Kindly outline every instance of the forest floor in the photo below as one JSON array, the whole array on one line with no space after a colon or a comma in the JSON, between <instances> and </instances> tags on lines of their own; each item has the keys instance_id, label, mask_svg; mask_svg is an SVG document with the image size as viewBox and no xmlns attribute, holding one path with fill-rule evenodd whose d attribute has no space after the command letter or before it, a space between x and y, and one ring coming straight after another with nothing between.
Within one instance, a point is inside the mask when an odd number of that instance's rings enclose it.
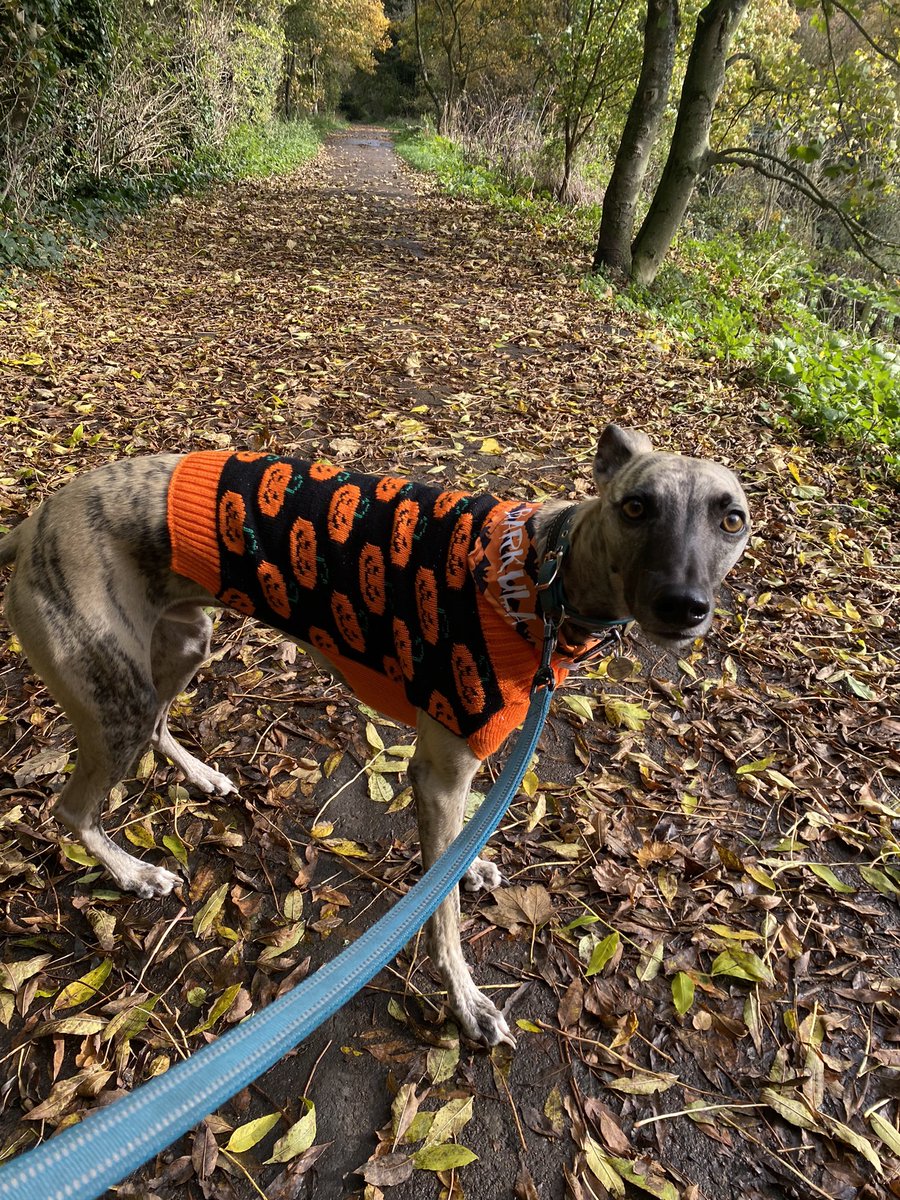
<instances>
[{"instance_id":1,"label":"forest floor","mask_svg":"<svg viewBox=\"0 0 900 1200\"><path fill-rule=\"evenodd\" d=\"M0 307L0 524L12 525L74 472L123 455L227 446L262 447L521 498L587 497L597 433L609 419L647 430L658 447L722 460L739 472L750 498L756 532L722 594L718 625L705 644L677 663L632 637L621 652L635 667L572 677L555 704L536 767L490 847L512 886L464 905L466 951L478 982L505 1005L519 1048L487 1051L460 1044L418 940L308 1041L117 1191L124 1198L320 1198L517 1200L654 1196L667 1200L900 1197L900 936L897 502L849 454L791 441L768 422L778 400L681 351L651 326L586 296L577 283L587 255L573 238L447 195L399 163L383 130L355 128L333 137L317 160L289 177L226 187L159 207L61 275L36 277ZM0 1029L0 1156L10 1157L201 1046L339 952L419 876L416 829L404 772L412 733L363 710L279 635L230 615L220 617L214 657L178 706L177 733L240 782L240 800L189 795L173 769L146 756L112 802L109 830L186 876L182 894L150 902L119 894L53 821L49 804L73 758L73 733L4 631L0 645ZM287 1161L265 1164L291 1125Z\"/></svg>"}]
</instances>

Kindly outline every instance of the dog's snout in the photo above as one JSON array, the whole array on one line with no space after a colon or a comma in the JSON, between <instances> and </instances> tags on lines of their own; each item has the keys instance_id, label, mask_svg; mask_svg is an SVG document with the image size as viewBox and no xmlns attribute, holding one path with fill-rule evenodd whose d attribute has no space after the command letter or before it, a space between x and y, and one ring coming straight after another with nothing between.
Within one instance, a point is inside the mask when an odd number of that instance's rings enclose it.
<instances>
[{"instance_id":1,"label":"dog's snout","mask_svg":"<svg viewBox=\"0 0 900 1200\"><path fill-rule=\"evenodd\" d=\"M698 590L689 588L668 588L659 593L654 602L653 607L654 614L659 621L670 627L686 629L696 627L706 620L710 612L710 603L706 595Z\"/></svg>"}]
</instances>

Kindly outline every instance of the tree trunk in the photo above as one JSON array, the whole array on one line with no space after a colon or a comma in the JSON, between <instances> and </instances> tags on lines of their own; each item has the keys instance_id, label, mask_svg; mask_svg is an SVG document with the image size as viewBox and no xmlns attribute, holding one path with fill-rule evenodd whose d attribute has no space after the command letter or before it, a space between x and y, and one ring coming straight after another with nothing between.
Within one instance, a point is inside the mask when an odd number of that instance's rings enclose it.
<instances>
[{"instance_id":1,"label":"tree trunk","mask_svg":"<svg viewBox=\"0 0 900 1200\"><path fill-rule=\"evenodd\" d=\"M656 141L668 98L680 21L678 0L648 0L641 73L621 139L612 173L604 197L601 222L593 263L593 271L606 267L628 274L631 268L631 249L635 210L651 153Z\"/></svg>"},{"instance_id":2,"label":"tree trunk","mask_svg":"<svg viewBox=\"0 0 900 1200\"><path fill-rule=\"evenodd\" d=\"M422 45L419 21L419 7L418 0L414 0L413 8L414 26L418 61L422 81L434 107L437 132L441 133L443 106L441 101L431 83Z\"/></svg>"},{"instance_id":3,"label":"tree trunk","mask_svg":"<svg viewBox=\"0 0 900 1200\"><path fill-rule=\"evenodd\" d=\"M675 128L666 165L649 210L632 248L632 279L643 284L652 283L680 225L698 179L705 169L710 155L709 134L712 118L724 81L728 51L734 33L750 0L710 0L699 16L683 86Z\"/></svg>"}]
</instances>

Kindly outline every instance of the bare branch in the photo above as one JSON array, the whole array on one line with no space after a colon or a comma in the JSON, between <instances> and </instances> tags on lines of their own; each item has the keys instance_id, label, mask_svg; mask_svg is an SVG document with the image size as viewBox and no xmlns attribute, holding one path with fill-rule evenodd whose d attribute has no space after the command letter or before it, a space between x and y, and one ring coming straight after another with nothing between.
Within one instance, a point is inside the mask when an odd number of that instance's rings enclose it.
<instances>
[{"instance_id":1,"label":"bare branch","mask_svg":"<svg viewBox=\"0 0 900 1200\"><path fill-rule=\"evenodd\" d=\"M857 251L882 273L887 274L891 269L868 251L865 242L873 242L887 249L900 249L900 245L882 238L869 229L858 219L847 213L827 197L819 186L795 164L770 153L750 147L733 147L711 153L707 165L732 165L752 170L764 177L792 188L823 209L833 214L844 228Z\"/></svg>"},{"instance_id":2,"label":"bare branch","mask_svg":"<svg viewBox=\"0 0 900 1200\"><path fill-rule=\"evenodd\" d=\"M858 18L839 0L823 0L823 10L827 18L827 7L832 7L843 13L875 52L889 62L900 71L900 60L892 54L869 33Z\"/></svg>"}]
</instances>

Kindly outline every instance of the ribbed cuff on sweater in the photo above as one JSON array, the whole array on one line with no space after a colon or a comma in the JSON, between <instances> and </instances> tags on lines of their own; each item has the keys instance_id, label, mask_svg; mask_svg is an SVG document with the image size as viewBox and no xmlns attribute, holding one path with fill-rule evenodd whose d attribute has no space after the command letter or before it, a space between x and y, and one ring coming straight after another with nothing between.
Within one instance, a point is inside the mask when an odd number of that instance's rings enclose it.
<instances>
[{"instance_id":1,"label":"ribbed cuff on sweater","mask_svg":"<svg viewBox=\"0 0 900 1200\"><path fill-rule=\"evenodd\" d=\"M200 451L185 456L175 468L169 487L167 518L172 547L172 569L204 587L214 596L221 592L221 580L217 530L217 496L221 473L231 451Z\"/></svg>"}]
</instances>

